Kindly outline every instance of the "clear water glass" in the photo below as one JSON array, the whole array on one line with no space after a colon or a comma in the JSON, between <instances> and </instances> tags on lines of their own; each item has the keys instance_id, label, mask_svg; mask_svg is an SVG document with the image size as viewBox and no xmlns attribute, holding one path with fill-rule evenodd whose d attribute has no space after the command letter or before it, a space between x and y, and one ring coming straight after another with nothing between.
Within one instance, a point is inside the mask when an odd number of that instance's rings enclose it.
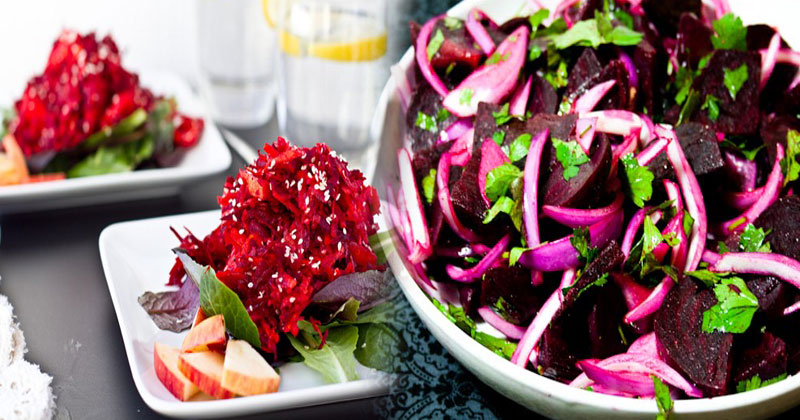
<instances>
[{"instance_id":1,"label":"clear water glass","mask_svg":"<svg viewBox=\"0 0 800 420\"><path fill-rule=\"evenodd\" d=\"M319 142L325 142L357 167L370 145L369 126L381 91L389 76L387 57L386 0L269 0L281 2L278 23L279 71L278 119L282 134L297 144L309 146Z\"/></svg>"},{"instance_id":2,"label":"clear water glass","mask_svg":"<svg viewBox=\"0 0 800 420\"><path fill-rule=\"evenodd\" d=\"M198 53L200 78L200 89L215 121L235 127L253 127L266 123L274 115L276 91L275 65L276 31L269 26L262 0L196 0Z\"/></svg>"}]
</instances>

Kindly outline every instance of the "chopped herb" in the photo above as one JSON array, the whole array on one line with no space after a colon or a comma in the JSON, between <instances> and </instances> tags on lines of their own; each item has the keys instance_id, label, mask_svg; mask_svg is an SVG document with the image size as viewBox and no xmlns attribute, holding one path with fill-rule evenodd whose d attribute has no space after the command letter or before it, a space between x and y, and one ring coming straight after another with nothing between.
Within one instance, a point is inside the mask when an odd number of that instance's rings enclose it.
<instances>
[{"instance_id":1,"label":"chopped herb","mask_svg":"<svg viewBox=\"0 0 800 420\"><path fill-rule=\"evenodd\" d=\"M570 242L573 247L578 253L578 260L584 264L589 264L596 258L599 252L598 247L592 247L591 244L590 232L588 228L584 227L573 228L573 233L570 238Z\"/></svg>"},{"instance_id":2,"label":"chopped herb","mask_svg":"<svg viewBox=\"0 0 800 420\"><path fill-rule=\"evenodd\" d=\"M748 78L748 68L746 64L743 64L734 70L731 70L727 68L723 68L724 73L723 82L733 100L736 100L736 97L741 88Z\"/></svg>"},{"instance_id":3,"label":"chopped herb","mask_svg":"<svg viewBox=\"0 0 800 420\"><path fill-rule=\"evenodd\" d=\"M715 122L718 120L719 116L719 99L718 99L712 95L707 94L704 102L702 106L701 105L701 110L708 110L708 115L711 120Z\"/></svg>"},{"instance_id":4,"label":"chopped herb","mask_svg":"<svg viewBox=\"0 0 800 420\"><path fill-rule=\"evenodd\" d=\"M720 145L728 148L732 150L741 153L747 160L753 161L759 152L766 147L766 144L762 142L754 148L749 148L747 139L743 139L737 144L730 140L726 137L721 143Z\"/></svg>"},{"instance_id":5,"label":"chopped herb","mask_svg":"<svg viewBox=\"0 0 800 420\"><path fill-rule=\"evenodd\" d=\"M789 130L787 133L787 145L785 153L785 157L781 160L780 164L784 177L784 186L800 177L800 163L798 163L797 157L800 152L800 132L793 130Z\"/></svg>"},{"instance_id":6,"label":"chopped herb","mask_svg":"<svg viewBox=\"0 0 800 420\"><path fill-rule=\"evenodd\" d=\"M437 30L433 37L431 37L427 46L427 52L428 60L431 60L434 56L439 50L444 41L444 37L443 33L441 29L437 29Z\"/></svg>"},{"instance_id":7,"label":"chopped herb","mask_svg":"<svg viewBox=\"0 0 800 420\"><path fill-rule=\"evenodd\" d=\"M670 232L663 236L665 241L670 247L675 247L681 243L681 238L673 232Z\"/></svg>"},{"instance_id":8,"label":"chopped herb","mask_svg":"<svg viewBox=\"0 0 800 420\"><path fill-rule=\"evenodd\" d=\"M445 27L451 30L453 30L460 29L463 25L462 21L459 19L449 16L448 16L443 19L443 23Z\"/></svg>"},{"instance_id":9,"label":"chopped herb","mask_svg":"<svg viewBox=\"0 0 800 420\"><path fill-rule=\"evenodd\" d=\"M437 125L436 121L433 117L426 114L419 110L418 112L415 124L418 127L424 130L435 133L437 129Z\"/></svg>"},{"instance_id":10,"label":"chopped herb","mask_svg":"<svg viewBox=\"0 0 800 420\"><path fill-rule=\"evenodd\" d=\"M640 43L644 35L625 26L619 26L613 27L607 17L596 11L595 19L590 19L577 22L569 29L564 33L552 36L551 39L557 49L563 49L568 48L574 45L588 47L596 48L603 44L614 44L620 46L634 46Z\"/></svg>"},{"instance_id":11,"label":"chopped herb","mask_svg":"<svg viewBox=\"0 0 800 420\"><path fill-rule=\"evenodd\" d=\"M563 176L564 180L568 180L574 177L578 174L581 165L589 162L589 158L580 146L576 141L563 141L554 137L552 141L556 151L556 157L563 167Z\"/></svg>"},{"instance_id":12,"label":"chopped herb","mask_svg":"<svg viewBox=\"0 0 800 420\"><path fill-rule=\"evenodd\" d=\"M515 204L514 200L506 196L501 196L488 211L486 216L483 221L484 225L490 223L501 213L505 213L510 215L514 208Z\"/></svg>"},{"instance_id":13,"label":"chopped herb","mask_svg":"<svg viewBox=\"0 0 800 420\"><path fill-rule=\"evenodd\" d=\"M688 211L684 209L683 227L685 235L688 237L690 236L694 223L694 219Z\"/></svg>"},{"instance_id":14,"label":"chopped herb","mask_svg":"<svg viewBox=\"0 0 800 420\"><path fill-rule=\"evenodd\" d=\"M474 93L472 89L463 89L459 97L459 103L462 105L470 105Z\"/></svg>"},{"instance_id":15,"label":"chopped herb","mask_svg":"<svg viewBox=\"0 0 800 420\"><path fill-rule=\"evenodd\" d=\"M712 272L706 269L700 269L702 270L689 271L685 272L685 274L703 282L707 287L713 287L721 281L725 277L719 273Z\"/></svg>"},{"instance_id":16,"label":"chopped herb","mask_svg":"<svg viewBox=\"0 0 800 420\"><path fill-rule=\"evenodd\" d=\"M509 255L509 266L512 266L516 264L523 253L529 250L530 250L530 248L520 247L514 247L510 250Z\"/></svg>"},{"instance_id":17,"label":"chopped herb","mask_svg":"<svg viewBox=\"0 0 800 420\"><path fill-rule=\"evenodd\" d=\"M643 234L642 238L643 242L643 252L648 254L653 252L654 249L663 241L663 237L658 229L653 222L649 215L644 218L643 229Z\"/></svg>"},{"instance_id":18,"label":"chopped herb","mask_svg":"<svg viewBox=\"0 0 800 420\"><path fill-rule=\"evenodd\" d=\"M431 298L432 303L443 315L476 341L496 354L510 360L516 348L517 344L485 333L477 331L476 324L465 312L463 308L451 305L445 306L435 298Z\"/></svg>"},{"instance_id":19,"label":"chopped herb","mask_svg":"<svg viewBox=\"0 0 800 420\"><path fill-rule=\"evenodd\" d=\"M727 253L731 252L730 250L724 242L720 241L718 241L718 252L721 253Z\"/></svg>"},{"instance_id":20,"label":"chopped herb","mask_svg":"<svg viewBox=\"0 0 800 420\"><path fill-rule=\"evenodd\" d=\"M627 187L629 191L628 195L637 206L644 207L645 203L651 199L653 192L652 183L655 177L647 166L641 166L631 152L621 158L622 166L627 182Z\"/></svg>"},{"instance_id":21,"label":"chopped herb","mask_svg":"<svg viewBox=\"0 0 800 420\"><path fill-rule=\"evenodd\" d=\"M564 87L568 84L568 80L567 63L564 61L560 61L557 65L557 69L552 69L545 73L544 78L552 85L554 89L558 89Z\"/></svg>"},{"instance_id":22,"label":"chopped herb","mask_svg":"<svg viewBox=\"0 0 800 420\"><path fill-rule=\"evenodd\" d=\"M502 55L501 56L499 52L495 52L486 60L485 64L488 65L494 65L508 60L510 56L510 52L505 53L507 54Z\"/></svg>"},{"instance_id":23,"label":"chopped herb","mask_svg":"<svg viewBox=\"0 0 800 420\"><path fill-rule=\"evenodd\" d=\"M448 77L455 68L455 62L451 62L445 70L445 75L448 75Z\"/></svg>"},{"instance_id":24,"label":"chopped herb","mask_svg":"<svg viewBox=\"0 0 800 420\"><path fill-rule=\"evenodd\" d=\"M428 204L432 204L434 197L435 189L436 181L435 183L437 171L436 169L430 169L430 171L422 180L421 185L422 183L423 194L425 199Z\"/></svg>"},{"instance_id":25,"label":"chopped herb","mask_svg":"<svg viewBox=\"0 0 800 420\"><path fill-rule=\"evenodd\" d=\"M512 162L516 162L526 157L528 153L532 139L531 134L525 133L519 136L511 143L508 154L509 158Z\"/></svg>"},{"instance_id":26,"label":"chopped herb","mask_svg":"<svg viewBox=\"0 0 800 420\"><path fill-rule=\"evenodd\" d=\"M497 126L501 126L511 120L513 116L509 114L509 105L507 102L498 112L492 111L492 115L495 120Z\"/></svg>"},{"instance_id":27,"label":"chopped herb","mask_svg":"<svg viewBox=\"0 0 800 420\"><path fill-rule=\"evenodd\" d=\"M489 199L494 202L500 197L505 196L513 181L522 176L522 171L511 163L506 163L493 169L487 174L486 185L486 194Z\"/></svg>"},{"instance_id":28,"label":"chopped herb","mask_svg":"<svg viewBox=\"0 0 800 420\"><path fill-rule=\"evenodd\" d=\"M772 252L770 245L765 239L769 232L765 232L762 228L757 228L752 224L747 224L739 239L739 246L742 252L765 252L767 253Z\"/></svg>"},{"instance_id":29,"label":"chopped herb","mask_svg":"<svg viewBox=\"0 0 800 420\"><path fill-rule=\"evenodd\" d=\"M715 33L711 39L712 44L715 49L731 49L743 51L747 51L747 29L740 18L730 12L712 23L713 28Z\"/></svg>"},{"instance_id":30,"label":"chopped herb","mask_svg":"<svg viewBox=\"0 0 800 420\"><path fill-rule=\"evenodd\" d=\"M530 16L529 15L529 20L531 27L534 31L549 17L549 10L545 8L542 8Z\"/></svg>"},{"instance_id":31,"label":"chopped herb","mask_svg":"<svg viewBox=\"0 0 800 420\"><path fill-rule=\"evenodd\" d=\"M763 382L759 376L760 375L754 375L752 378L738 382L736 388L737 393L749 391L761 388L781 381L787 378L787 373L782 374Z\"/></svg>"},{"instance_id":32,"label":"chopped herb","mask_svg":"<svg viewBox=\"0 0 800 420\"><path fill-rule=\"evenodd\" d=\"M701 98L700 93L693 90L690 90L686 99L682 106L676 126L680 125L685 122L690 120L690 119L700 105Z\"/></svg>"},{"instance_id":33,"label":"chopped herb","mask_svg":"<svg viewBox=\"0 0 800 420\"><path fill-rule=\"evenodd\" d=\"M505 138L505 134L507 134L503 131L498 131L494 133L493 132L492 139L499 147L503 144Z\"/></svg>"},{"instance_id":34,"label":"chopped herb","mask_svg":"<svg viewBox=\"0 0 800 420\"><path fill-rule=\"evenodd\" d=\"M586 291L595 286L597 287L601 287L608 283L609 273L605 273L594 281L588 284L579 290L575 297L575 301ZM562 295L566 296L569 290L573 288L575 284L562 288Z\"/></svg>"},{"instance_id":35,"label":"chopped herb","mask_svg":"<svg viewBox=\"0 0 800 420\"><path fill-rule=\"evenodd\" d=\"M436 121L438 122L442 122L444 121L451 116L451 115L450 111L445 108L441 108L437 113L436 117Z\"/></svg>"},{"instance_id":36,"label":"chopped herb","mask_svg":"<svg viewBox=\"0 0 800 420\"><path fill-rule=\"evenodd\" d=\"M718 303L703 313L702 330L707 333L718 331L725 333L744 333L750 325L754 314L759 307L758 300L749 290L743 280L737 277L728 277L723 279L713 287Z\"/></svg>"},{"instance_id":37,"label":"chopped herb","mask_svg":"<svg viewBox=\"0 0 800 420\"><path fill-rule=\"evenodd\" d=\"M528 59L529 61L533 61L540 57L541 56L543 52L540 46L535 44L533 44L530 49Z\"/></svg>"},{"instance_id":38,"label":"chopped herb","mask_svg":"<svg viewBox=\"0 0 800 420\"><path fill-rule=\"evenodd\" d=\"M670 394L669 387L665 384L656 376L652 376L653 383L654 385L655 397L659 412L657 415L656 420L670 420L673 416L673 408L674 404Z\"/></svg>"},{"instance_id":39,"label":"chopped herb","mask_svg":"<svg viewBox=\"0 0 800 420\"><path fill-rule=\"evenodd\" d=\"M735 230L741 225L747 222L747 217L743 216L733 222L728 228L731 232Z\"/></svg>"}]
</instances>

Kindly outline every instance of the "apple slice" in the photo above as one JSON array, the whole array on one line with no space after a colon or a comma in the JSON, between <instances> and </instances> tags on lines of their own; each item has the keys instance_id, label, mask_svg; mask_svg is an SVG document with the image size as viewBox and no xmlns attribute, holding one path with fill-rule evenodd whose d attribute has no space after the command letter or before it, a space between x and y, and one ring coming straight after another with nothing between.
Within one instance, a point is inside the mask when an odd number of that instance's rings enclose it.
<instances>
[{"instance_id":1,"label":"apple slice","mask_svg":"<svg viewBox=\"0 0 800 420\"><path fill-rule=\"evenodd\" d=\"M156 375L169 392L182 401L187 401L200 391L198 387L193 383L179 370L178 366L180 354L180 349L155 342L154 349L154 366Z\"/></svg>"},{"instance_id":2,"label":"apple slice","mask_svg":"<svg viewBox=\"0 0 800 420\"><path fill-rule=\"evenodd\" d=\"M227 339L224 319L222 315L216 315L203 320L191 329L184 339L181 348L182 352L201 352L209 350L216 350L221 351L225 348L225 344Z\"/></svg>"},{"instance_id":3,"label":"apple slice","mask_svg":"<svg viewBox=\"0 0 800 420\"><path fill-rule=\"evenodd\" d=\"M198 307L196 315L192 325L192 328L194 328L201 322L206 319L207 319L207 317L201 307Z\"/></svg>"},{"instance_id":4,"label":"apple slice","mask_svg":"<svg viewBox=\"0 0 800 420\"><path fill-rule=\"evenodd\" d=\"M264 358L248 343L243 340L229 340L227 344L221 383L222 387L238 395L255 395L276 392L280 383L280 377Z\"/></svg>"},{"instance_id":5,"label":"apple slice","mask_svg":"<svg viewBox=\"0 0 800 420\"><path fill-rule=\"evenodd\" d=\"M224 356L219 353L211 351L191 353L184 353L180 355L178 362L178 367L180 371L202 391L218 399L224 399L236 397L234 393L227 390L221 386L221 379L223 371L224 360Z\"/></svg>"}]
</instances>

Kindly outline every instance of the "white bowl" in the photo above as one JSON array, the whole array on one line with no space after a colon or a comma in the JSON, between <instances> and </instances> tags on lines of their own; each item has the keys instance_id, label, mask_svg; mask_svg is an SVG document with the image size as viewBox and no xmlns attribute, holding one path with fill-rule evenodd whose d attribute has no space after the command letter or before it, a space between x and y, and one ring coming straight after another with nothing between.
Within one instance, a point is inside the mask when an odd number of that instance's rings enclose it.
<instances>
[{"instance_id":1,"label":"white bowl","mask_svg":"<svg viewBox=\"0 0 800 420\"><path fill-rule=\"evenodd\" d=\"M658 412L655 401L633 399L604 395L570 387L519 367L492 352L474 340L446 318L431 302L414 280L411 267L407 261L405 248L398 237L394 236L395 249L387 253L388 261L408 301L433 335L453 356L482 381L510 399L548 417L569 419L598 418L632 419L639 418L653 419ZM739 420L770 417L787 410L800 402L800 375L795 375L776 384L749 392L721 397L675 401L674 414L683 419L732 418ZM382 194L387 184L399 186L396 151L402 146L406 136L404 111L397 91L398 81L403 83L402 77L414 84L414 61L413 50L409 49L399 62L384 90L372 125L373 135L381 140L375 184ZM488 0L466 0L449 10L448 15L464 18L473 7L480 7L498 22L505 22L528 2L521 0L492 1ZM756 9L757 3L744 8L746 2L735 2L733 10L744 15L743 21L748 22L748 9Z\"/></svg>"}]
</instances>

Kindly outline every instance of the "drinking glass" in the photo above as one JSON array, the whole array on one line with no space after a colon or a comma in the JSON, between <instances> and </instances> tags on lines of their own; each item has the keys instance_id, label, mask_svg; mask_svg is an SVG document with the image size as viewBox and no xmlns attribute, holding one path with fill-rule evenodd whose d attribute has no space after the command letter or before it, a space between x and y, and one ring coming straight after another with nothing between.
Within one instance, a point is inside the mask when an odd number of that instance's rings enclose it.
<instances>
[{"instance_id":1,"label":"drinking glass","mask_svg":"<svg viewBox=\"0 0 800 420\"><path fill-rule=\"evenodd\" d=\"M369 126L379 95L389 75L387 57L386 0L268 0L280 2L278 23L279 67L278 121L282 134L297 144L309 146L319 142L325 142L356 166L362 166L357 161L364 156L370 145Z\"/></svg>"},{"instance_id":2,"label":"drinking glass","mask_svg":"<svg viewBox=\"0 0 800 420\"><path fill-rule=\"evenodd\" d=\"M254 127L265 123L273 116L276 92L274 70L276 39L275 30L269 27L269 15L266 7L262 7L262 0L196 0L198 50L200 77L200 88L215 121L237 127Z\"/></svg>"}]
</instances>

